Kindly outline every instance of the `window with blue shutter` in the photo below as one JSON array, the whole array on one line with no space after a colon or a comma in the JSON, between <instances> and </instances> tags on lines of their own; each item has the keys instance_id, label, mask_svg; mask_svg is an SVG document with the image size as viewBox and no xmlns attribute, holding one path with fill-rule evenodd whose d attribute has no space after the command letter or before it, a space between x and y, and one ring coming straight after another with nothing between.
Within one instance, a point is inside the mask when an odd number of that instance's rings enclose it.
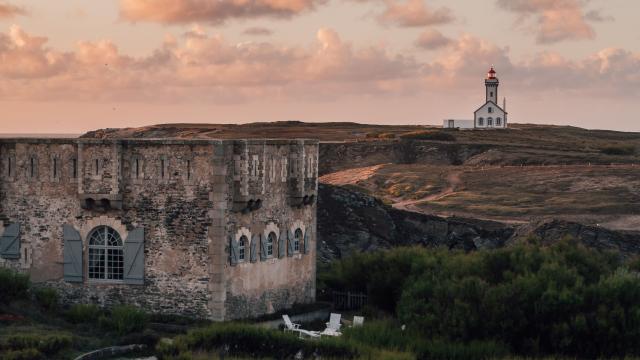
<instances>
[{"instance_id":1,"label":"window with blue shutter","mask_svg":"<svg viewBox=\"0 0 640 360\"><path fill-rule=\"evenodd\" d=\"M287 237L286 230L282 230L280 234L280 236L278 240L278 257L282 259L285 255L286 251L286 246L285 242Z\"/></svg>"},{"instance_id":2,"label":"window with blue shutter","mask_svg":"<svg viewBox=\"0 0 640 360\"><path fill-rule=\"evenodd\" d=\"M140 285L144 284L144 267L145 263L144 256L144 228L140 227L129 232L124 244L124 282L128 284L136 284Z\"/></svg>"},{"instance_id":3,"label":"window with blue shutter","mask_svg":"<svg viewBox=\"0 0 640 360\"><path fill-rule=\"evenodd\" d=\"M7 259L20 259L20 223L13 223L6 228L0 239L0 257Z\"/></svg>"},{"instance_id":4,"label":"window with blue shutter","mask_svg":"<svg viewBox=\"0 0 640 360\"><path fill-rule=\"evenodd\" d=\"M294 236L292 232L291 231L287 231L287 241L288 245L287 250L288 248L287 254L289 257L293 256L295 250L294 247Z\"/></svg>"},{"instance_id":5,"label":"window with blue shutter","mask_svg":"<svg viewBox=\"0 0 640 360\"><path fill-rule=\"evenodd\" d=\"M254 263L257 261L258 257L258 243L260 242L261 236L261 235L256 234L252 236L252 238L250 246L250 262Z\"/></svg>"},{"instance_id":6,"label":"window with blue shutter","mask_svg":"<svg viewBox=\"0 0 640 360\"><path fill-rule=\"evenodd\" d=\"M269 250L270 246L272 250L273 241L272 234L274 233L270 233L265 239L265 237L261 237L261 243L260 241L261 247L260 256L260 260L263 261L267 260L270 256ZM271 245L267 244L271 241Z\"/></svg>"},{"instance_id":7,"label":"window with blue shutter","mask_svg":"<svg viewBox=\"0 0 640 360\"><path fill-rule=\"evenodd\" d=\"M83 247L81 237L78 231L70 225L65 224L63 227L63 277L66 282L83 282Z\"/></svg>"},{"instance_id":8,"label":"window with blue shutter","mask_svg":"<svg viewBox=\"0 0 640 360\"><path fill-rule=\"evenodd\" d=\"M311 231L310 227L308 227L305 232L304 237L304 253L307 254L309 253L311 244L310 245L311 238L310 240L311 235Z\"/></svg>"},{"instance_id":9,"label":"window with blue shutter","mask_svg":"<svg viewBox=\"0 0 640 360\"><path fill-rule=\"evenodd\" d=\"M238 261L238 243L233 236L229 238L230 242L229 244L230 254L230 265L233 266L237 265Z\"/></svg>"}]
</instances>

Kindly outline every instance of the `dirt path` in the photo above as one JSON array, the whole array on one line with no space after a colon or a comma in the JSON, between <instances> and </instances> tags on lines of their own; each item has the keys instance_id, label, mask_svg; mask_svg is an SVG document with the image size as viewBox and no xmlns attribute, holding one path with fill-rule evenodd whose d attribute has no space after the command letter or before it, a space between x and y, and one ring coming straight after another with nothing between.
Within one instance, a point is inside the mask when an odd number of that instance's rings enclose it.
<instances>
[{"instance_id":1,"label":"dirt path","mask_svg":"<svg viewBox=\"0 0 640 360\"><path fill-rule=\"evenodd\" d=\"M460 175L464 172L462 171L453 171L447 174L447 181L448 185L441 192L434 194L428 196L420 199L416 199L402 200L394 203L392 206L397 209L416 212L423 212L415 205L426 202L439 200L455 192L457 187L461 184L461 179Z\"/></svg>"}]
</instances>

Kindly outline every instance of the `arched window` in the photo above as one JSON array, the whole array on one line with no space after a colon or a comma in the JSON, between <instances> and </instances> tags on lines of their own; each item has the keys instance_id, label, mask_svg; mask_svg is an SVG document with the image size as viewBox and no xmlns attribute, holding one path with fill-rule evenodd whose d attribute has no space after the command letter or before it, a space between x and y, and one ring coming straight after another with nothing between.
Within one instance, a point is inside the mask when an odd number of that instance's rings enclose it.
<instances>
[{"instance_id":1,"label":"arched window","mask_svg":"<svg viewBox=\"0 0 640 360\"><path fill-rule=\"evenodd\" d=\"M94 229L89 235L88 239L89 255L88 274L90 279L109 280L123 280L124 259L123 254L123 242L117 231L110 227L106 226L101 226Z\"/></svg>"},{"instance_id":2,"label":"arched window","mask_svg":"<svg viewBox=\"0 0 640 360\"><path fill-rule=\"evenodd\" d=\"M499 117L497 118L496 119L496 126L501 126L501 118Z\"/></svg>"},{"instance_id":3,"label":"arched window","mask_svg":"<svg viewBox=\"0 0 640 360\"><path fill-rule=\"evenodd\" d=\"M274 245L277 241L277 236L275 232L272 232L268 234L266 250L267 254L266 253L267 257L269 257L273 256L274 250Z\"/></svg>"},{"instance_id":4,"label":"arched window","mask_svg":"<svg viewBox=\"0 0 640 360\"><path fill-rule=\"evenodd\" d=\"M490 116L488 119L487 117L487 126L493 126L493 120Z\"/></svg>"},{"instance_id":5,"label":"arched window","mask_svg":"<svg viewBox=\"0 0 640 360\"><path fill-rule=\"evenodd\" d=\"M299 252L300 250L300 244L302 241L303 237L303 233L301 229L299 228L295 230L294 237L294 242L293 244L294 252Z\"/></svg>"},{"instance_id":6,"label":"arched window","mask_svg":"<svg viewBox=\"0 0 640 360\"><path fill-rule=\"evenodd\" d=\"M238 261L243 261L245 260L246 246L248 244L248 240L246 236L244 236L244 235L240 237L238 244Z\"/></svg>"},{"instance_id":7,"label":"arched window","mask_svg":"<svg viewBox=\"0 0 640 360\"><path fill-rule=\"evenodd\" d=\"M478 120L478 125L480 126L484 126L484 120L481 116Z\"/></svg>"}]
</instances>

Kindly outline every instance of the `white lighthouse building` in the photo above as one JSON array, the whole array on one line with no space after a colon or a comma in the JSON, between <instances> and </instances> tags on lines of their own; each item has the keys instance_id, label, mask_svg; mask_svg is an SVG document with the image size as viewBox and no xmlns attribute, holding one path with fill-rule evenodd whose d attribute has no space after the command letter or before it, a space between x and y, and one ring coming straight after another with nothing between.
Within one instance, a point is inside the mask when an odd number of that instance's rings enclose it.
<instances>
[{"instance_id":1,"label":"white lighthouse building","mask_svg":"<svg viewBox=\"0 0 640 360\"><path fill-rule=\"evenodd\" d=\"M443 125L444 128L479 129L488 129L492 128L499 129L503 129L507 128L506 99L503 99L503 107L498 106L498 91L499 81L496 76L496 72L493 65L487 74L485 81L486 99L484 104L475 111L473 120L465 120L445 119Z\"/></svg>"}]
</instances>

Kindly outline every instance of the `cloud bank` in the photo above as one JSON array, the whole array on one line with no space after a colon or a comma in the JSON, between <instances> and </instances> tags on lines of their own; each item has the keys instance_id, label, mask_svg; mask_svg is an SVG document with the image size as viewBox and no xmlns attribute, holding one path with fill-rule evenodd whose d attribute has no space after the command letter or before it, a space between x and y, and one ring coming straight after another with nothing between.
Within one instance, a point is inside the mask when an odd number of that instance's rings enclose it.
<instances>
[{"instance_id":1,"label":"cloud bank","mask_svg":"<svg viewBox=\"0 0 640 360\"><path fill-rule=\"evenodd\" d=\"M197 26L178 38L168 37L154 50L145 56L132 56L121 53L116 44L108 40L78 42L73 51L61 51L50 47L46 37L29 34L17 26L0 35L0 93L3 99L34 101L63 100L103 101L107 100L234 103L268 99L308 99L314 101L325 101L346 96L373 97L403 96L436 90L467 88L479 86L481 78L489 65L494 63L501 77L508 79L509 88L524 93L563 91L584 95L632 97L640 95L640 54L617 48L606 48L580 60L571 60L553 52L542 52L526 61L513 61L508 49L468 34L452 40L431 31L425 34L425 45L439 48L432 60L422 61L414 57L394 53L382 46L357 47L341 38L337 32L328 28L318 29L315 39L306 46L285 46L270 42L229 42L221 34L209 34Z\"/></svg>"},{"instance_id":2,"label":"cloud bank","mask_svg":"<svg viewBox=\"0 0 640 360\"><path fill-rule=\"evenodd\" d=\"M586 11L585 8L589 1L571 0L497 0L498 7L518 15L517 24L529 24L527 28L535 34L537 43L546 44L569 40L582 40L595 38L595 31L589 22L610 20L595 10ZM527 22L533 19L533 23Z\"/></svg>"},{"instance_id":3,"label":"cloud bank","mask_svg":"<svg viewBox=\"0 0 640 360\"><path fill-rule=\"evenodd\" d=\"M155 22L167 24L179 24L199 22L214 24L220 24L230 19L257 18L261 17L276 18L288 18L312 10L318 5L324 4L328 0L200 0L120 0L120 16L124 19L134 22L139 21Z\"/></svg>"},{"instance_id":4,"label":"cloud bank","mask_svg":"<svg viewBox=\"0 0 640 360\"><path fill-rule=\"evenodd\" d=\"M12 18L21 15L27 15L27 11L23 8L18 6L13 5L9 3L4 2L0 2L0 19L7 18Z\"/></svg>"}]
</instances>

